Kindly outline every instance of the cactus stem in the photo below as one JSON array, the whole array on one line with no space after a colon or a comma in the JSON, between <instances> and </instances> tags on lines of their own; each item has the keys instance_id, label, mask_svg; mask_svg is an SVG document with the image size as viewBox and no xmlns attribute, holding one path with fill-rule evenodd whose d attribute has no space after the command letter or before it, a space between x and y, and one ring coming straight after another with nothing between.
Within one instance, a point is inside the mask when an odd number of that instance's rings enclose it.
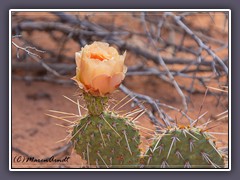
<instances>
[{"instance_id":1,"label":"cactus stem","mask_svg":"<svg viewBox=\"0 0 240 180\"><path fill-rule=\"evenodd\" d=\"M106 109L107 101L108 101L108 97L107 96L103 97L97 96L92 96L91 94L85 93L83 94L84 98L84 99L86 103L87 109L89 114L92 115L96 116L102 114L105 109Z\"/></svg>"},{"instance_id":2,"label":"cactus stem","mask_svg":"<svg viewBox=\"0 0 240 180\"><path fill-rule=\"evenodd\" d=\"M104 117L102 114L101 117L109 126L119 137L121 137L117 132L108 122Z\"/></svg>"},{"instance_id":3,"label":"cactus stem","mask_svg":"<svg viewBox=\"0 0 240 180\"><path fill-rule=\"evenodd\" d=\"M101 137L103 141L104 146L106 146L105 139L104 141L103 135L101 129L101 124L99 124L98 127Z\"/></svg>"},{"instance_id":4,"label":"cactus stem","mask_svg":"<svg viewBox=\"0 0 240 180\"><path fill-rule=\"evenodd\" d=\"M123 135L124 133L125 138L128 148L129 151L132 156L132 152L128 142L127 134L125 130L123 130Z\"/></svg>"},{"instance_id":5,"label":"cactus stem","mask_svg":"<svg viewBox=\"0 0 240 180\"><path fill-rule=\"evenodd\" d=\"M177 140L180 141L176 136L174 136L171 138L172 140L167 156L167 160L171 152L173 146L176 142Z\"/></svg>"},{"instance_id":6,"label":"cactus stem","mask_svg":"<svg viewBox=\"0 0 240 180\"><path fill-rule=\"evenodd\" d=\"M107 168L109 168L109 167L104 160L100 154L99 150L97 153L97 154L100 158Z\"/></svg>"}]
</instances>

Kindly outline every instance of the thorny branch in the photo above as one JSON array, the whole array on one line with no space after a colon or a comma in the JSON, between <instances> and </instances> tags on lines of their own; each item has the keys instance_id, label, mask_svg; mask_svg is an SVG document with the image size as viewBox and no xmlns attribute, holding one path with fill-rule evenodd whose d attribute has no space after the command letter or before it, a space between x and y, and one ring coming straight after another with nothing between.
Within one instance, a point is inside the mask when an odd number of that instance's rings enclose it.
<instances>
[{"instance_id":1,"label":"thorny branch","mask_svg":"<svg viewBox=\"0 0 240 180\"><path fill-rule=\"evenodd\" d=\"M122 84L121 83L120 88L125 94L130 95L131 98L133 98L133 100L141 109L145 110L150 119L151 119L152 123L156 125L157 127L160 126L161 128L170 126L169 118L163 111L159 109L156 103L151 97L137 93L132 92L132 91L127 88ZM154 112L158 112L158 113L163 120L165 124L160 123L154 115L155 114L151 111L146 110L147 109L139 100L143 100L148 102L152 107Z\"/></svg>"},{"instance_id":2,"label":"thorny branch","mask_svg":"<svg viewBox=\"0 0 240 180\"><path fill-rule=\"evenodd\" d=\"M45 63L40 59L41 57L35 53L34 54L31 50L30 52L30 48L32 50L34 50L38 52L44 53L46 51L39 50L35 47L28 46L26 47L22 47L18 45L14 42L12 40L12 44L17 48L17 58L19 58L19 50L25 51L31 58L41 64L45 69L53 74L58 77L60 76L59 73L58 73L54 70L51 68Z\"/></svg>"},{"instance_id":3,"label":"thorny branch","mask_svg":"<svg viewBox=\"0 0 240 180\"><path fill-rule=\"evenodd\" d=\"M214 61L217 61L223 68L226 73L227 75L228 73L228 68L223 62L223 60L218 57L208 46L204 43L203 42L199 37L194 34L192 30L187 27L181 20L181 17L179 16L173 16L175 21L176 21L176 23L184 29L198 44L200 47L208 52L208 54L212 56Z\"/></svg>"},{"instance_id":4,"label":"thorny branch","mask_svg":"<svg viewBox=\"0 0 240 180\"><path fill-rule=\"evenodd\" d=\"M160 54L158 54L158 61L159 63L164 69L167 73L168 77L170 81L176 89L179 95L181 96L183 105L184 107L184 111L187 112L187 102L185 96L182 91L178 84L169 70ZM144 25L144 28L150 39L150 40L152 43L156 51L158 50L157 46L156 46L155 42L152 37L147 27L145 19L145 13L143 12L141 16L142 17L141 19Z\"/></svg>"}]
</instances>

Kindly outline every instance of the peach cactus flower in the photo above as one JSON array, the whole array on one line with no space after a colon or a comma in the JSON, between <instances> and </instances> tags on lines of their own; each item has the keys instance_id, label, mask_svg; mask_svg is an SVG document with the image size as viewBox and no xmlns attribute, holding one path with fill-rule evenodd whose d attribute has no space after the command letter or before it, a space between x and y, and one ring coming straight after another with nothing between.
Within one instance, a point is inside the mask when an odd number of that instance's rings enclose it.
<instances>
[{"instance_id":1,"label":"peach cactus flower","mask_svg":"<svg viewBox=\"0 0 240 180\"><path fill-rule=\"evenodd\" d=\"M90 45L87 45L82 48L80 52L75 52L75 58L77 67L76 68L76 76L72 78L78 83L79 87L85 91L90 93L95 96L104 96L109 93L112 93L121 83L125 77L125 74L128 68L124 64L125 57L126 55L126 51L123 55L119 55L118 51L114 47L110 47L108 43L99 42L95 42Z\"/></svg>"}]
</instances>

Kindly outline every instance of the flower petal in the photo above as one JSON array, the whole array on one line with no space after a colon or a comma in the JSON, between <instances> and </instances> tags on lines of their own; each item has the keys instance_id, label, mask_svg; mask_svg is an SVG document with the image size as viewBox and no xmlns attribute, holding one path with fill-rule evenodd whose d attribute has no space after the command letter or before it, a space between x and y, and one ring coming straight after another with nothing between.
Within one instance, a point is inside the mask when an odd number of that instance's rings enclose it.
<instances>
[{"instance_id":1,"label":"flower petal","mask_svg":"<svg viewBox=\"0 0 240 180\"><path fill-rule=\"evenodd\" d=\"M113 92L121 83L125 76L123 73L118 73L112 76L112 77L105 74L100 75L94 78L92 82L93 88L94 89L99 91L100 95L105 95L105 94Z\"/></svg>"},{"instance_id":2,"label":"flower petal","mask_svg":"<svg viewBox=\"0 0 240 180\"><path fill-rule=\"evenodd\" d=\"M120 85L123 80L125 76L124 73L118 73L114 75L110 78L110 84L109 84L111 88L111 92L115 90Z\"/></svg>"},{"instance_id":3,"label":"flower petal","mask_svg":"<svg viewBox=\"0 0 240 180\"><path fill-rule=\"evenodd\" d=\"M84 89L84 85L80 82L76 76L75 76L70 79L75 80L73 81L77 82L78 85L80 89Z\"/></svg>"},{"instance_id":4,"label":"flower petal","mask_svg":"<svg viewBox=\"0 0 240 180\"><path fill-rule=\"evenodd\" d=\"M82 55L82 51L78 52L76 52L75 55L75 59L77 67L80 68L81 66Z\"/></svg>"},{"instance_id":5,"label":"flower petal","mask_svg":"<svg viewBox=\"0 0 240 180\"><path fill-rule=\"evenodd\" d=\"M92 84L94 89L99 90L100 94L100 95L104 95L110 92L110 81L111 77L107 75L103 74L101 75L100 75L96 77L92 80Z\"/></svg>"}]
</instances>

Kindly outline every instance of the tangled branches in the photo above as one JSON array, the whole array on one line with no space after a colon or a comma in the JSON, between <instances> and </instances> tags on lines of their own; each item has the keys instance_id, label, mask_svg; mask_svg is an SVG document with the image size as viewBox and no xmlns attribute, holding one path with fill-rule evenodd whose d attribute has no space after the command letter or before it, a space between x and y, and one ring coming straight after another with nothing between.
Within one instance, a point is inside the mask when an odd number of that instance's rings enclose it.
<instances>
[{"instance_id":1,"label":"tangled branches","mask_svg":"<svg viewBox=\"0 0 240 180\"><path fill-rule=\"evenodd\" d=\"M214 13L194 12L158 12L106 13L96 13L92 12L86 13L49 12L50 18L41 17L33 19L16 11L12 17L12 44L17 51L13 55L12 68L13 72L20 71L38 71L45 72L38 76L32 75L20 76L16 73L12 76L16 79L21 79L29 81L46 81L63 84L68 83L73 84L66 77L70 77L75 73L75 69L73 53L85 45L97 40L107 42L118 47L121 52L127 50L134 62L128 62L128 69L127 76L155 76L161 81L169 84L174 87L182 103L182 110L168 105L165 106L179 112L191 122L194 121L187 114L190 95L196 93L204 94L208 86L217 83L219 87L228 85L228 30L226 30L228 17L225 13L219 14L225 17L222 29L215 27ZM161 108L159 100L144 94L133 92L124 85L119 88L126 94L132 93L135 96L134 100L142 109L147 108L138 102L142 100L146 101L152 108L147 114L153 123L160 127L170 126L173 121L171 117ZM209 21L208 26L203 28L194 23L194 19L200 16ZM37 39L33 39L36 35L41 38L41 33L45 33L44 37L49 39L49 44L40 44ZM222 93L209 91L210 94L218 98L225 95ZM26 57L30 57L38 63L28 61L21 61L18 59L29 59ZM21 56L20 51L25 52L28 56ZM164 123L160 123L156 115L157 114ZM41 57L37 54L41 52Z\"/></svg>"}]
</instances>

